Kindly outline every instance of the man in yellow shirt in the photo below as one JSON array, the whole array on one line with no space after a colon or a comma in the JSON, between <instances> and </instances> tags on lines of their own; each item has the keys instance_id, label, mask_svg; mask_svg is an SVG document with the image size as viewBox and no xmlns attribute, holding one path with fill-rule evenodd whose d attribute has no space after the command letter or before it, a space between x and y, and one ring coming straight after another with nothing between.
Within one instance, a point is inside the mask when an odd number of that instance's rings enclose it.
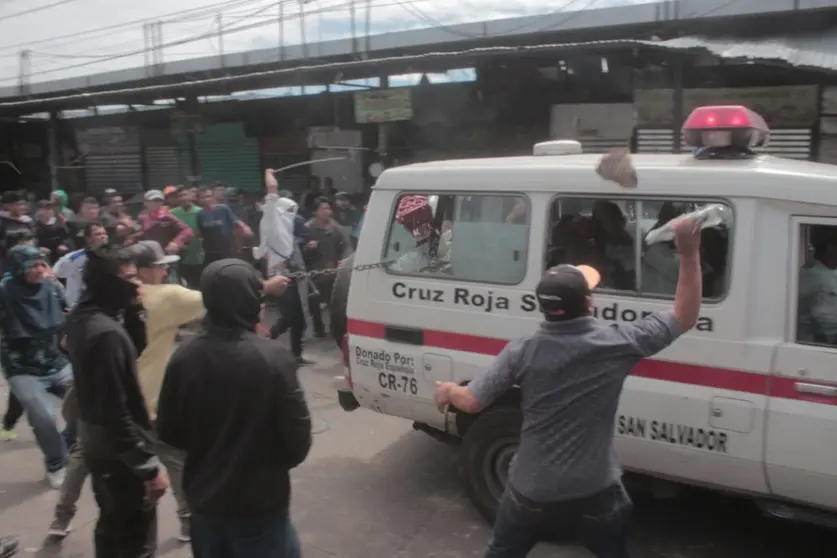
<instances>
[{"instance_id":1,"label":"man in yellow shirt","mask_svg":"<svg viewBox=\"0 0 837 558\"><path fill-rule=\"evenodd\" d=\"M152 241L141 241L129 248L137 267L138 276L143 284L142 304L145 311L146 346L136 362L140 386L153 423L156 419L157 402L167 363L172 352L179 327L202 318L205 313L201 292L165 282L169 266L179 262L179 256L166 254L159 243ZM185 456L182 452L159 442L155 452L167 470L173 494L177 502L177 513L181 523L181 528L178 540L185 542L190 541L190 511L182 486L182 478Z\"/></svg>"}]
</instances>

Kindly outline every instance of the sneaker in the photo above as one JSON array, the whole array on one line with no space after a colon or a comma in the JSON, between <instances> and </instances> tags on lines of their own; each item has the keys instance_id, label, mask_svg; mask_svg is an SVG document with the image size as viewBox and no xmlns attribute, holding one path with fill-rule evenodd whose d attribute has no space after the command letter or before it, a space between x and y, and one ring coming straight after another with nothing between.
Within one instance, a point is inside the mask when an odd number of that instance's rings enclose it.
<instances>
[{"instance_id":1,"label":"sneaker","mask_svg":"<svg viewBox=\"0 0 837 558\"><path fill-rule=\"evenodd\" d=\"M8 430L0 428L0 441L10 441L15 439L18 437L17 433L12 430Z\"/></svg>"},{"instance_id":2,"label":"sneaker","mask_svg":"<svg viewBox=\"0 0 837 558\"><path fill-rule=\"evenodd\" d=\"M60 489L65 479L66 475L66 470L67 469L63 468L53 472L47 472L46 477L49 484L53 489Z\"/></svg>"},{"instance_id":3,"label":"sneaker","mask_svg":"<svg viewBox=\"0 0 837 558\"><path fill-rule=\"evenodd\" d=\"M316 364L314 363L315 362L300 356L296 358L296 363L297 361L298 366L306 366Z\"/></svg>"},{"instance_id":4,"label":"sneaker","mask_svg":"<svg viewBox=\"0 0 837 558\"><path fill-rule=\"evenodd\" d=\"M64 538L69 535L71 528L71 519L67 518L56 518L49 527L47 534L49 536L59 538Z\"/></svg>"},{"instance_id":5,"label":"sneaker","mask_svg":"<svg viewBox=\"0 0 837 558\"><path fill-rule=\"evenodd\" d=\"M19 539L15 536L2 536L0 539L0 558L9 558L16 554L18 550L19 546Z\"/></svg>"},{"instance_id":6,"label":"sneaker","mask_svg":"<svg viewBox=\"0 0 837 558\"><path fill-rule=\"evenodd\" d=\"M190 519L186 518L181 518L180 531L177 540L181 542L186 543L191 541L191 528Z\"/></svg>"}]
</instances>

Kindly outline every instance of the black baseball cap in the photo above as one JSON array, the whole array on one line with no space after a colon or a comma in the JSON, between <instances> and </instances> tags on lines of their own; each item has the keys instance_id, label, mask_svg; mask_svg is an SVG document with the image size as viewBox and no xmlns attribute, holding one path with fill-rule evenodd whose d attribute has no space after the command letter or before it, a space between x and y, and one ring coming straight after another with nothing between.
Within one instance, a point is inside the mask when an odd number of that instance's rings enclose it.
<instances>
[{"instance_id":1,"label":"black baseball cap","mask_svg":"<svg viewBox=\"0 0 837 558\"><path fill-rule=\"evenodd\" d=\"M577 317L587 314L587 299L591 294L592 290L599 284L601 277L598 271L589 266L583 265L576 266L567 264L562 264L549 269L539 282L536 288L536 297L543 313L558 316Z\"/></svg>"}]
</instances>

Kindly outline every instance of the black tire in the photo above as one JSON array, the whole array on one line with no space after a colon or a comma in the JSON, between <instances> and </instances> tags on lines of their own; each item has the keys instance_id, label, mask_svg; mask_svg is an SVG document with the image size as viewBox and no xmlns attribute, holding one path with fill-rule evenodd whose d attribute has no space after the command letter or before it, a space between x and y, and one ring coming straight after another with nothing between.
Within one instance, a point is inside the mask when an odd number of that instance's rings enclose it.
<instances>
[{"instance_id":1,"label":"black tire","mask_svg":"<svg viewBox=\"0 0 837 558\"><path fill-rule=\"evenodd\" d=\"M484 412L469 426L464 435L461 450L461 465L467 494L475 508L489 523L493 524L505 484L509 465L518 448L522 423L522 415L519 409L508 407L498 407Z\"/></svg>"}]
</instances>

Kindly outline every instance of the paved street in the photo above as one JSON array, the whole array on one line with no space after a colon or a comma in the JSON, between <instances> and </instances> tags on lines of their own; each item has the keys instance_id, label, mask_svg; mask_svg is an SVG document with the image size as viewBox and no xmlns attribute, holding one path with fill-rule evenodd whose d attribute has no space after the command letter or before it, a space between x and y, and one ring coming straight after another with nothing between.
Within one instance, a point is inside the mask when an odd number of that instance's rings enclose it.
<instances>
[{"instance_id":1,"label":"paved street","mask_svg":"<svg viewBox=\"0 0 837 558\"><path fill-rule=\"evenodd\" d=\"M318 364L303 370L302 377L309 394L317 435L308 461L294 473L293 514L302 538L305 558L459 558L480 557L490 532L468 504L458 482L455 450L412 430L408 422L360 410L347 415L338 406L330 389L331 378L340 372L338 352L322 341L311 355ZM788 558L835 555L837 535L820 530L764 520L748 503L697 491L669 502L638 499L635 556L644 558ZM0 532L21 534L23 556L79 558L92 556L92 530L96 510L89 491L85 492L73 533L60 545L50 544L42 537L50 520L56 494L42 480L43 471L29 427L25 423L19 424L20 439L0 445ZM187 558L191 553L174 539L177 526L171 496L165 497L160 510L160 557ZM589 556L583 550L543 545L532 554L533 558L556 556L578 558ZM0 396L5 404L6 388L2 385Z\"/></svg>"}]
</instances>

